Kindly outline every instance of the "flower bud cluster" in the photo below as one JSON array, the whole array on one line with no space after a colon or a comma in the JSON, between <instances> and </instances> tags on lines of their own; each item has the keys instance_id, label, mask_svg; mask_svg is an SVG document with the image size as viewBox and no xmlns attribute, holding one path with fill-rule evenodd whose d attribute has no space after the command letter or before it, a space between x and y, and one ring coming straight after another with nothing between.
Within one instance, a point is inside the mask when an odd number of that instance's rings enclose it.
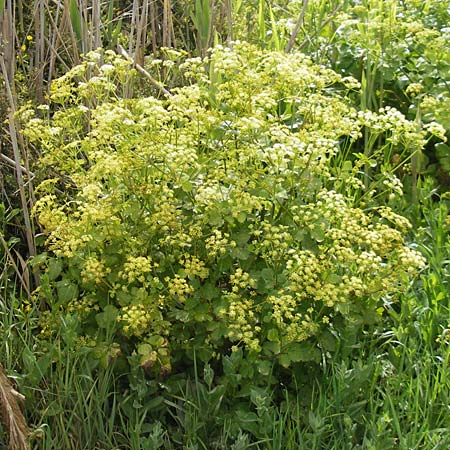
<instances>
[{"instance_id":1,"label":"flower bud cluster","mask_svg":"<svg viewBox=\"0 0 450 450\"><path fill-rule=\"evenodd\" d=\"M224 298L227 300L228 308L226 312L222 312L222 317L229 323L228 328L227 337L232 341L237 342L235 341L241 342L250 350L257 352L261 351L260 343L258 335L261 330L261 326L257 325L257 317L253 301L234 292L224 294Z\"/></svg>"},{"instance_id":2,"label":"flower bud cluster","mask_svg":"<svg viewBox=\"0 0 450 450\"><path fill-rule=\"evenodd\" d=\"M123 270L118 272L118 276L129 284L131 284L136 281L140 283L145 283L147 275L152 272L153 268L157 268L158 264L152 262L152 258L148 256L145 257L141 256L136 257L128 257L126 262L124 263Z\"/></svg>"},{"instance_id":3,"label":"flower bud cluster","mask_svg":"<svg viewBox=\"0 0 450 450\"><path fill-rule=\"evenodd\" d=\"M229 240L230 236L228 233L223 233L221 230L214 229L212 235L207 238L205 242L206 249L209 257L214 258L220 255L224 255L228 252L229 248L236 247L236 243Z\"/></svg>"},{"instance_id":4,"label":"flower bud cluster","mask_svg":"<svg viewBox=\"0 0 450 450\"><path fill-rule=\"evenodd\" d=\"M188 282L185 278L181 278L177 273L173 278L167 277L165 279L168 287L168 291L170 295L176 298L179 302L183 303L186 301L186 297L194 292L194 287L190 286Z\"/></svg>"},{"instance_id":5,"label":"flower bud cluster","mask_svg":"<svg viewBox=\"0 0 450 450\"><path fill-rule=\"evenodd\" d=\"M83 268L81 271L82 282L86 283L93 282L96 284L102 283L104 279L107 274L111 273L111 268L106 266L104 261L98 259L94 256L90 256L92 257L88 257L84 263Z\"/></svg>"},{"instance_id":6,"label":"flower bud cluster","mask_svg":"<svg viewBox=\"0 0 450 450\"><path fill-rule=\"evenodd\" d=\"M188 277L193 277L197 276L201 279L206 279L209 274L209 270L205 267L205 263L198 258L189 254L185 253L179 261L180 265L183 267L184 271Z\"/></svg>"},{"instance_id":7,"label":"flower bud cluster","mask_svg":"<svg viewBox=\"0 0 450 450\"><path fill-rule=\"evenodd\" d=\"M121 314L118 316L118 320L123 323L122 328L123 332L127 334L127 335L140 336L146 333L152 319L151 315L147 309L143 304L137 304L136 305L124 306L121 310Z\"/></svg>"}]
</instances>

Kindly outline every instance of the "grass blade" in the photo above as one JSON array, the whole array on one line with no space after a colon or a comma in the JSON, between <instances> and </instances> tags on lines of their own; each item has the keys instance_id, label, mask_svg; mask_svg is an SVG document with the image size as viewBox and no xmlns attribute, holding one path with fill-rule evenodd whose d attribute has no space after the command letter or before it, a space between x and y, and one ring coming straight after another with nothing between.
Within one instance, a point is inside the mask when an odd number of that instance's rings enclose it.
<instances>
[{"instance_id":1,"label":"grass blade","mask_svg":"<svg viewBox=\"0 0 450 450\"><path fill-rule=\"evenodd\" d=\"M78 7L77 0L70 0L69 7L69 12L72 28L76 36L78 43L79 48L80 48L82 41L83 36L82 31L82 18L81 13Z\"/></svg>"}]
</instances>

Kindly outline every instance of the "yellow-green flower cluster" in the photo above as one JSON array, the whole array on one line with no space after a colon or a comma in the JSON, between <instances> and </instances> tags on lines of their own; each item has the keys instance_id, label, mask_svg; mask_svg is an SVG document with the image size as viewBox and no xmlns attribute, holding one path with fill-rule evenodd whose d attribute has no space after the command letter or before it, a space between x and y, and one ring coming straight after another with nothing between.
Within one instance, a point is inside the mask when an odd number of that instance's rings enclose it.
<instances>
[{"instance_id":1,"label":"yellow-green flower cluster","mask_svg":"<svg viewBox=\"0 0 450 450\"><path fill-rule=\"evenodd\" d=\"M85 283L93 282L99 284L103 282L105 277L111 272L111 268L105 266L105 262L101 260L94 256L93 256L86 259L83 265L81 272L82 281Z\"/></svg>"},{"instance_id":2,"label":"yellow-green flower cluster","mask_svg":"<svg viewBox=\"0 0 450 450\"><path fill-rule=\"evenodd\" d=\"M272 295L267 298L267 302L271 307L271 311L270 316L276 325L281 335L281 341L283 345L293 342L300 342L305 340L312 336L318 331L319 327L310 316L308 313L303 314L298 312L299 306L295 297L289 294L284 294L282 290L276 295Z\"/></svg>"},{"instance_id":3,"label":"yellow-green flower cluster","mask_svg":"<svg viewBox=\"0 0 450 450\"><path fill-rule=\"evenodd\" d=\"M39 217L39 221L46 231L48 233L54 232L56 230L67 222L67 218L64 212L64 208L58 204L56 195L52 194L47 194L42 197L36 201L33 210L33 214Z\"/></svg>"},{"instance_id":4,"label":"yellow-green flower cluster","mask_svg":"<svg viewBox=\"0 0 450 450\"><path fill-rule=\"evenodd\" d=\"M83 298L73 300L68 304L67 311L70 312L76 313L81 316L85 316L93 312L99 312L100 308L97 302L94 298L90 297L81 297Z\"/></svg>"},{"instance_id":5,"label":"yellow-green flower cluster","mask_svg":"<svg viewBox=\"0 0 450 450\"><path fill-rule=\"evenodd\" d=\"M122 324L122 329L125 334L139 337L148 332L149 326L152 320L151 315L143 304L134 304L136 305L124 306L122 309L118 319Z\"/></svg>"},{"instance_id":6,"label":"yellow-green flower cluster","mask_svg":"<svg viewBox=\"0 0 450 450\"><path fill-rule=\"evenodd\" d=\"M237 268L234 273L230 275L230 283L232 287L232 292L236 293L242 290L255 287L255 280L250 277L249 273L245 272L241 268Z\"/></svg>"},{"instance_id":7,"label":"yellow-green flower cluster","mask_svg":"<svg viewBox=\"0 0 450 450\"><path fill-rule=\"evenodd\" d=\"M225 294L224 298L228 301L228 306L227 310L221 312L222 317L228 322L228 331L227 336L231 341L245 344L248 349L257 352L261 351L260 341L258 335L261 330L261 326L257 325L257 316L254 303L251 299L246 298L234 292Z\"/></svg>"},{"instance_id":8,"label":"yellow-green flower cluster","mask_svg":"<svg viewBox=\"0 0 450 450\"><path fill-rule=\"evenodd\" d=\"M54 100L65 102L61 110L38 123L33 143L42 138L42 148L57 173L65 173L57 185L67 184L67 198L55 195L56 183L45 184L34 211L48 236L49 249L60 259L80 298L68 300L62 310L83 315L102 307L101 297L120 311L117 324L127 337L127 347L149 340L153 334L165 337L164 365L168 364L172 349L189 352L201 340L203 346L217 352L231 341L234 346L280 356L276 346L318 340L323 327L334 327L336 315L351 323L357 311L372 308L384 296L394 297L408 279L424 266L424 259L404 242L410 223L386 206L377 206L373 190L365 190L364 166L381 157L378 142L402 155L421 146L425 135L394 109L357 112L342 94L357 83L316 65L303 55L261 51L241 42L232 49L216 48L204 61L192 60L181 68L194 84L174 90L170 98L145 97L154 87L139 86L139 98L117 98L117 92L130 91L123 83L130 63L107 52L103 62L96 52L52 88ZM401 182L385 165L372 167L376 188L401 195ZM356 157L335 168L336 162L353 152L364 129L373 145L370 161ZM60 288L56 279L39 292L50 304ZM147 347L141 348L144 363L157 363ZM96 100L81 99L89 90L95 92ZM175 63L166 70L180 75ZM117 85L115 93L108 93L110 83ZM149 344L155 353L159 344Z\"/></svg>"},{"instance_id":9,"label":"yellow-green flower cluster","mask_svg":"<svg viewBox=\"0 0 450 450\"><path fill-rule=\"evenodd\" d=\"M289 230L289 227L284 225L275 225L269 222L263 221L260 228L253 231L253 235L259 240L259 249L263 258L274 261L281 258L291 246L293 239L292 235Z\"/></svg>"},{"instance_id":10,"label":"yellow-green flower cluster","mask_svg":"<svg viewBox=\"0 0 450 450\"><path fill-rule=\"evenodd\" d=\"M209 257L213 258L219 255L225 255L230 248L236 247L236 242L232 240L229 240L230 236L228 233L223 233L222 231L215 229L212 234L206 239L205 244Z\"/></svg>"},{"instance_id":11,"label":"yellow-green flower cluster","mask_svg":"<svg viewBox=\"0 0 450 450\"><path fill-rule=\"evenodd\" d=\"M409 231L412 227L412 226L408 219L395 213L392 209L384 206L376 208L379 215L393 224L400 232L405 233Z\"/></svg>"},{"instance_id":12,"label":"yellow-green flower cluster","mask_svg":"<svg viewBox=\"0 0 450 450\"><path fill-rule=\"evenodd\" d=\"M194 256L188 254L184 254L182 258L180 259L179 264L183 267L184 271L188 277L193 277L197 276L201 279L206 279L209 274L209 270L205 267L205 263L198 258Z\"/></svg>"},{"instance_id":13,"label":"yellow-green flower cluster","mask_svg":"<svg viewBox=\"0 0 450 450\"><path fill-rule=\"evenodd\" d=\"M412 83L408 85L405 91L406 93L412 97L415 97L424 91L424 86L420 83Z\"/></svg>"},{"instance_id":14,"label":"yellow-green flower cluster","mask_svg":"<svg viewBox=\"0 0 450 450\"><path fill-rule=\"evenodd\" d=\"M131 284L134 282L145 283L148 274L152 272L153 268L157 268L159 264L152 262L152 258L148 256L144 257L144 256L133 257L129 256L125 262L122 270L118 272L118 276L129 284Z\"/></svg>"},{"instance_id":15,"label":"yellow-green flower cluster","mask_svg":"<svg viewBox=\"0 0 450 450\"><path fill-rule=\"evenodd\" d=\"M184 303L186 300L187 296L194 292L194 287L190 286L187 280L183 278L177 274L172 278L168 277L164 278L167 283L168 291L170 295L176 298L179 302Z\"/></svg>"}]
</instances>

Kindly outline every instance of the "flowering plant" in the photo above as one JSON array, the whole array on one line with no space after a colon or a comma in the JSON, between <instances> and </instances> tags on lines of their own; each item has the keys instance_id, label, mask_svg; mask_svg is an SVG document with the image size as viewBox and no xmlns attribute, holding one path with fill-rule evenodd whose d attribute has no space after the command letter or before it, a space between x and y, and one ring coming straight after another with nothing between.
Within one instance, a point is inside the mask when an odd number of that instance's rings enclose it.
<instances>
[{"instance_id":1,"label":"flowering plant","mask_svg":"<svg viewBox=\"0 0 450 450\"><path fill-rule=\"evenodd\" d=\"M286 368L299 361L317 360L335 350L336 342L346 329L375 321L380 316L384 298L392 299L408 285L408 279L424 266L424 258L404 242L410 223L387 206L377 206L373 199L385 195L386 202L402 194L400 179L386 170L384 154L404 154L423 145L426 134L392 108L378 113L357 112L347 96L359 88L356 81L315 65L303 54L264 53L245 43L235 43L233 49L216 46L204 60L184 58L177 67L177 77L185 82L163 100L147 88L133 99L122 95L136 79L129 62L111 52L88 54L85 62L54 82L48 118L32 118L29 109L20 112L26 123L24 134L42 150L41 165L50 166L56 175L43 181L34 211L46 235L49 255L38 262L46 269L37 293L51 308L42 323L43 337L50 335L60 316L75 315L79 320L79 345L104 349L109 358L122 354L152 373L167 374L180 362L195 355L205 362L236 352L250 362L246 377L268 373L274 362ZM370 186L364 183L363 167L370 157L356 154L361 131L368 130L372 147L369 163L382 169L373 171ZM63 184L65 195L57 194Z\"/></svg>"}]
</instances>

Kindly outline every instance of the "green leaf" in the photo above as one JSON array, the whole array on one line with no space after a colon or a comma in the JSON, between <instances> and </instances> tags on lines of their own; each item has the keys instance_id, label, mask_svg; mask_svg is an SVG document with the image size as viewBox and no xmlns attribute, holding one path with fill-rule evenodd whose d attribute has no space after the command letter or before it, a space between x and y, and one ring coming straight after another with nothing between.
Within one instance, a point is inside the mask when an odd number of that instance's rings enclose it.
<instances>
[{"instance_id":1,"label":"green leaf","mask_svg":"<svg viewBox=\"0 0 450 450\"><path fill-rule=\"evenodd\" d=\"M214 372L209 363L208 363L206 364L205 364L203 372L203 378L207 385L210 390L214 379Z\"/></svg>"},{"instance_id":2,"label":"green leaf","mask_svg":"<svg viewBox=\"0 0 450 450\"><path fill-rule=\"evenodd\" d=\"M112 38L113 28L112 30L113 25L114 9L114 0L109 0L108 4L107 21L107 25L106 40L108 44L111 44Z\"/></svg>"},{"instance_id":3,"label":"green leaf","mask_svg":"<svg viewBox=\"0 0 450 450\"><path fill-rule=\"evenodd\" d=\"M111 305L106 305L103 310L103 312L97 314L95 318L97 323L99 327L104 329L113 328L116 322L118 315L118 310L115 306Z\"/></svg>"},{"instance_id":4,"label":"green leaf","mask_svg":"<svg viewBox=\"0 0 450 450\"><path fill-rule=\"evenodd\" d=\"M436 151L436 155L442 168L446 171L450 173L450 146L444 143L439 143L435 145Z\"/></svg>"},{"instance_id":5,"label":"green leaf","mask_svg":"<svg viewBox=\"0 0 450 450\"><path fill-rule=\"evenodd\" d=\"M325 331L318 337L318 341L324 350L327 351L331 352L335 351L337 342L336 343L336 339L329 331Z\"/></svg>"},{"instance_id":6,"label":"green leaf","mask_svg":"<svg viewBox=\"0 0 450 450\"><path fill-rule=\"evenodd\" d=\"M209 210L206 216L208 223L212 226L216 227L220 227L224 222L224 220L220 211L214 210Z\"/></svg>"},{"instance_id":7,"label":"green leaf","mask_svg":"<svg viewBox=\"0 0 450 450\"><path fill-rule=\"evenodd\" d=\"M309 413L308 417L308 421L310 425L314 432L318 433L323 425L323 420L320 416L316 416L313 411L310 410Z\"/></svg>"},{"instance_id":8,"label":"green leaf","mask_svg":"<svg viewBox=\"0 0 450 450\"><path fill-rule=\"evenodd\" d=\"M278 359L281 366L282 366L285 368L289 368L292 362L288 354L284 353L280 355L279 355Z\"/></svg>"},{"instance_id":9,"label":"green leaf","mask_svg":"<svg viewBox=\"0 0 450 450\"><path fill-rule=\"evenodd\" d=\"M164 343L164 339L162 336L156 335L152 335L148 340L148 341L151 345L152 346L157 348L158 347L162 346Z\"/></svg>"},{"instance_id":10,"label":"green leaf","mask_svg":"<svg viewBox=\"0 0 450 450\"><path fill-rule=\"evenodd\" d=\"M280 342L265 342L263 345L263 349L271 354L277 355L280 353L281 349L281 347Z\"/></svg>"},{"instance_id":11,"label":"green leaf","mask_svg":"<svg viewBox=\"0 0 450 450\"><path fill-rule=\"evenodd\" d=\"M138 354L146 356L153 350L151 345L147 343L143 343L143 344L138 345L137 350Z\"/></svg>"},{"instance_id":12,"label":"green leaf","mask_svg":"<svg viewBox=\"0 0 450 450\"><path fill-rule=\"evenodd\" d=\"M245 430L250 432L256 435L259 430L259 419L256 413L250 411L236 410L236 416L238 420L239 425Z\"/></svg>"},{"instance_id":13,"label":"green leaf","mask_svg":"<svg viewBox=\"0 0 450 450\"><path fill-rule=\"evenodd\" d=\"M322 242L325 238L325 234L323 228L319 225L321 224L316 224L313 229L312 229L310 234L311 234L312 239L313 239L317 242Z\"/></svg>"},{"instance_id":14,"label":"green leaf","mask_svg":"<svg viewBox=\"0 0 450 450\"><path fill-rule=\"evenodd\" d=\"M335 306L335 310L342 314L344 316L348 315L350 311L350 306L348 303L344 302L337 302Z\"/></svg>"},{"instance_id":15,"label":"green leaf","mask_svg":"<svg viewBox=\"0 0 450 450\"><path fill-rule=\"evenodd\" d=\"M60 416L64 411L64 409L62 405L56 401L51 401L45 410L45 414L50 417L55 416Z\"/></svg>"},{"instance_id":16,"label":"green leaf","mask_svg":"<svg viewBox=\"0 0 450 450\"><path fill-rule=\"evenodd\" d=\"M42 253L37 255L33 257L30 261L30 265L33 267L38 266L45 262L46 261L48 256L46 252L44 252Z\"/></svg>"},{"instance_id":17,"label":"green leaf","mask_svg":"<svg viewBox=\"0 0 450 450\"><path fill-rule=\"evenodd\" d=\"M61 274L62 270L62 264L60 260L58 259L51 259L48 266L48 272L47 270L48 276L50 281L54 281Z\"/></svg>"},{"instance_id":18,"label":"green leaf","mask_svg":"<svg viewBox=\"0 0 450 450\"><path fill-rule=\"evenodd\" d=\"M245 229L245 230L240 231L237 233L233 235L233 239L237 244L239 247L246 245L249 240L251 236L248 230Z\"/></svg>"},{"instance_id":19,"label":"green leaf","mask_svg":"<svg viewBox=\"0 0 450 450\"><path fill-rule=\"evenodd\" d=\"M193 187L192 183L188 180L183 180L181 184L181 189L186 193L187 193L191 192Z\"/></svg>"},{"instance_id":20,"label":"green leaf","mask_svg":"<svg viewBox=\"0 0 450 450\"><path fill-rule=\"evenodd\" d=\"M147 402L145 404L146 408L148 408L149 411L154 411L154 409L161 405L164 401L164 397L162 396L157 396L145 401Z\"/></svg>"},{"instance_id":21,"label":"green leaf","mask_svg":"<svg viewBox=\"0 0 450 450\"><path fill-rule=\"evenodd\" d=\"M264 376L268 376L270 373L272 365L269 361L265 360L267 361L258 361L257 364L257 369L260 374Z\"/></svg>"},{"instance_id":22,"label":"green leaf","mask_svg":"<svg viewBox=\"0 0 450 450\"><path fill-rule=\"evenodd\" d=\"M78 286L70 281L66 279L56 282L57 294L59 303L65 304L78 297L79 293Z\"/></svg>"},{"instance_id":23,"label":"green leaf","mask_svg":"<svg viewBox=\"0 0 450 450\"><path fill-rule=\"evenodd\" d=\"M281 48L277 23L273 10L270 4L269 5L269 12L271 24L272 32L272 38L274 46L274 49L279 51Z\"/></svg>"},{"instance_id":24,"label":"green leaf","mask_svg":"<svg viewBox=\"0 0 450 450\"><path fill-rule=\"evenodd\" d=\"M208 282L201 286L197 291L200 296L208 300L211 300L215 298L219 298L220 296L220 289L216 287L213 283L209 282Z\"/></svg>"},{"instance_id":25,"label":"green leaf","mask_svg":"<svg viewBox=\"0 0 450 450\"><path fill-rule=\"evenodd\" d=\"M261 270L261 271L258 278L258 289L261 290L269 290L274 288L275 284L275 275L273 269L269 268L265 268Z\"/></svg>"},{"instance_id":26,"label":"green leaf","mask_svg":"<svg viewBox=\"0 0 450 450\"><path fill-rule=\"evenodd\" d=\"M297 362L304 361L302 362L311 361L316 361L320 360L320 352L312 343L306 342L301 343L293 343L289 344L286 350L287 359L291 362Z\"/></svg>"},{"instance_id":27,"label":"green leaf","mask_svg":"<svg viewBox=\"0 0 450 450\"><path fill-rule=\"evenodd\" d=\"M236 247L234 248L232 248L230 252L230 255L234 258L242 260L246 260L249 256L250 255L248 250L244 248Z\"/></svg>"},{"instance_id":28,"label":"green leaf","mask_svg":"<svg viewBox=\"0 0 450 450\"><path fill-rule=\"evenodd\" d=\"M267 337L268 340L272 342L279 342L279 335L277 330L273 328L269 330Z\"/></svg>"}]
</instances>

